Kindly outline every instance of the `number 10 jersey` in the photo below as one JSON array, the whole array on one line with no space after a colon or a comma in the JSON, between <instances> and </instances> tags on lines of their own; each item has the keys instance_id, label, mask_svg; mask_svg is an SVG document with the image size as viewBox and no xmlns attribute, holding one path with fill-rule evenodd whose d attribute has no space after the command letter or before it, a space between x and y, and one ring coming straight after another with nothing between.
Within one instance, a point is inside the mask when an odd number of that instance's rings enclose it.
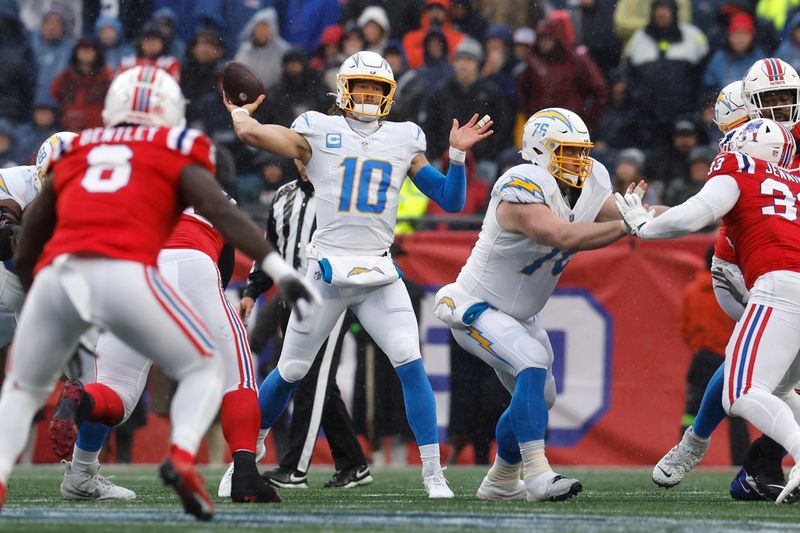
<instances>
[{"instance_id":1,"label":"number 10 jersey","mask_svg":"<svg viewBox=\"0 0 800 533\"><path fill-rule=\"evenodd\" d=\"M309 111L299 116L292 125L292 129L305 137L312 149L311 159L306 166L309 178L315 189L317 228L311 241L318 251L318 257L331 256L377 256L387 252L393 241L399 198L399 192L407 175L412 159L426 149L425 135L416 124L409 122L400 123L384 121L374 133L364 137L349 126L346 118Z\"/></svg>"}]
</instances>

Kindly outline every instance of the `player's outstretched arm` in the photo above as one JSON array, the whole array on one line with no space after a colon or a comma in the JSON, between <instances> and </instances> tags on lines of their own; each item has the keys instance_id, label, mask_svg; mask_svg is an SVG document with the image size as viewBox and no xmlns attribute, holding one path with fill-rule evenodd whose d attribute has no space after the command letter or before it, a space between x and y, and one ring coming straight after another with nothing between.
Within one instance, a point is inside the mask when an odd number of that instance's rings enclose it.
<instances>
[{"instance_id":1,"label":"player's outstretched arm","mask_svg":"<svg viewBox=\"0 0 800 533\"><path fill-rule=\"evenodd\" d=\"M598 222L579 222L567 223L552 212L549 207L543 204L520 204L508 202L501 202L497 209L497 221L504 230L521 233L543 245L555 247L565 251L573 252L600 248L617 240L626 235L626 231L620 221Z\"/></svg>"},{"instance_id":2,"label":"player's outstretched arm","mask_svg":"<svg viewBox=\"0 0 800 533\"><path fill-rule=\"evenodd\" d=\"M225 105L231 114L234 130L241 141L250 146L264 150L283 157L297 159L306 164L311 158L312 150L308 142L303 136L292 130L283 126L271 124L262 124L250 116L263 102L265 95L261 95L255 102L239 107L230 102L227 95L223 95Z\"/></svg>"},{"instance_id":3,"label":"player's outstretched arm","mask_svg":"<svg viewBox=\"0 0 800 533\"><path fill-rule=\"evenodd\" d=\"M56 222L56 197L52 180L47 180L35 200L26 209L24 219L24 226L17 245L14 260L14 264L21 283L27 293L33 281L33 270L45 245L52 235Z\"/></svg>"},{"instance_id":4,"label":"player's outstretched arm","mask_svg":"<svg viewBox=\"0 0 800 533\"><path fill-rule=\"evenodd\" d=\"M203 167L193 164L184 168L181 174L181 191L183 199L201 215L207 218L228 244L240 250L259 263L263 271L278 283L281 291L288 300L293 303L301 299L313 305L319 301L319 295L291 267L284 262L271 243L264 239L262 230L243 212L232 205L211 173Z\"/></svg>"}]
</instances>

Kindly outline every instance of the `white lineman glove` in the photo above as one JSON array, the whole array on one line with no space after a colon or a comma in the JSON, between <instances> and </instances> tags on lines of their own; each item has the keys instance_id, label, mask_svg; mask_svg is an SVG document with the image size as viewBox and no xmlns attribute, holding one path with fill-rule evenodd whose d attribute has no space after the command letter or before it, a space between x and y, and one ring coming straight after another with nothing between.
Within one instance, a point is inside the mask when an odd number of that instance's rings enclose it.
<instances>
[{"instance_id":1,"label":"white lineman glove","mask_svg":"<svg viewBox=\"0 0 800 533\"><path fill-rule=\"evenodd\" d=\"M746 286L742 275L723 265L715 265L711 270L714 286L719 287L729 292L736 301L744 306L749 302L750 293Z\"/></svg>"},{"instance_id":2,"label":"white lineman glove","mask_svg":"<svg viewBox=\"0 0 800 533\"><path fill-rule=\"evenodd\" d=\"M641 227L654 218L654 210L649 212L645 210L641 202L641 198L636 194L625 194L624 196L619 193L615 193L616 203L616 207L623 218L624 226L627 232L633 235L638 235Z\"/></svg>"},{"instance_id":3,"label":"white lineman glove","mask_svg":"<svg viewBox=\"0 0 800 533\"><path fill-rule=\"evenodd\" d=\"M299 320L303 321L303 314L313 313L321 303L321 298L315 289L293 269L287 264L283 260L277 252L270 252L262 262L261 269L276 282L282 294L295 308Z\"/></svg>"}]
</instances>

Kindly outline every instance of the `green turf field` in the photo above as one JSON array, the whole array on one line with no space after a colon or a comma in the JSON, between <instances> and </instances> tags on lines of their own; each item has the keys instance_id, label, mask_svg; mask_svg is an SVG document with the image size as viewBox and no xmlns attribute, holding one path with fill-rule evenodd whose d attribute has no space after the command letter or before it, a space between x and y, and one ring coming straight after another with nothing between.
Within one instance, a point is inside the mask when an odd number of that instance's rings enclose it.
<instances>
[{"instance_id":1,"label":"green turf field","mask_svg":"<svg viewBox=\"0 0 800 533\"><path fill-rule=\"evenodd\" d=\"M12 477L8 498L0 516L0 531L50 532L87 531L139 532L176 531L225 531L262 528L296 531L449 531L472 530L507 531L689 531L784 531L796 529L800 523L800 507L763 502L733 502L726 491L734 470L701 470L690 475L679 487L667 491L652 485L648 469L558 469L583 481L584 490L577 498L563 503L479 502L472 497L483 476L485 468L449 468L446 473L457 498L451 501L427 501L416 468L373 471L375 484L355 489L321 489L331 474L330 470L311 473L309 490L281 490L285 502L275 505L237 505L217 499L217 514L212 522L201 523L182 513L176 497L159 483L155 467L104 468L105 475L114 475L113 481L137 491L138 499L127 503L62 501L58 492L62 469L50 466L18 469ZM203 469L211 493L215 494L221 469Z\"/></svg>"}]
</instances>

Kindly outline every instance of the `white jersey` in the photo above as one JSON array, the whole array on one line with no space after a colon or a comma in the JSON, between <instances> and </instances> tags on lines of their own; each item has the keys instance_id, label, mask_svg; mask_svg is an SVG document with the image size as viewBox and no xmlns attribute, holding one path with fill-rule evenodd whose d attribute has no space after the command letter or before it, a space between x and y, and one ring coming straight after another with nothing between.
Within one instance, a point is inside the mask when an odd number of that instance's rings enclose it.
<instances>
[{"instance_id":1,"label":"white jersey","mask_svg":"<svg viewBox=\"0 0 800 533\"><path fill-rule=\"evenodd\" d=\"M305 166L315 191L317 228L311 239L321 257L326 256L361 255L376 256L386 253L393 242L399 199L399 192L407 175L412 158L426 150L426 137L418 125L409 122L399 123L384 121L374 133L364 136L352 129L344 116L332 116L310 111L299 116L292 125L292 129L304 136L312 148L311 160Z\"/></svg>"},{"instance_id":2,"label":"white jersey","mask_svg":"<svg viewBox=\"0 0 800 533\"><path fill-rule=\"evenodd\" d=\"M38 177L36 166L20 166L0 169L0 200L10 199L15 201L19 205L21 210L24 210L28 204L30 204L40 191L41 187Z\"/></svg>"},{"instance_id":3,"label":"white jersey","mask_svg":"<svg viewBox=\"0 0 800 533\"><path fill-rule=\"evenodd\" d=\"M612 191L608 170L595 160L592 173L586 181L574 208L570 209L563 197L556 181L545 169L532 164L519 165L510 169L499 178L492 191L491 198L478 240L457 279L458 285L475 297L485 301L493 307L519 320L526 320L540 312L551 295L573 253L538 243L522 234L503 230L496 219L497 207L501 201L513 203L539 203L547 205L557 216L566 221L594 221Z\"/></svg>"}]
</instances>

